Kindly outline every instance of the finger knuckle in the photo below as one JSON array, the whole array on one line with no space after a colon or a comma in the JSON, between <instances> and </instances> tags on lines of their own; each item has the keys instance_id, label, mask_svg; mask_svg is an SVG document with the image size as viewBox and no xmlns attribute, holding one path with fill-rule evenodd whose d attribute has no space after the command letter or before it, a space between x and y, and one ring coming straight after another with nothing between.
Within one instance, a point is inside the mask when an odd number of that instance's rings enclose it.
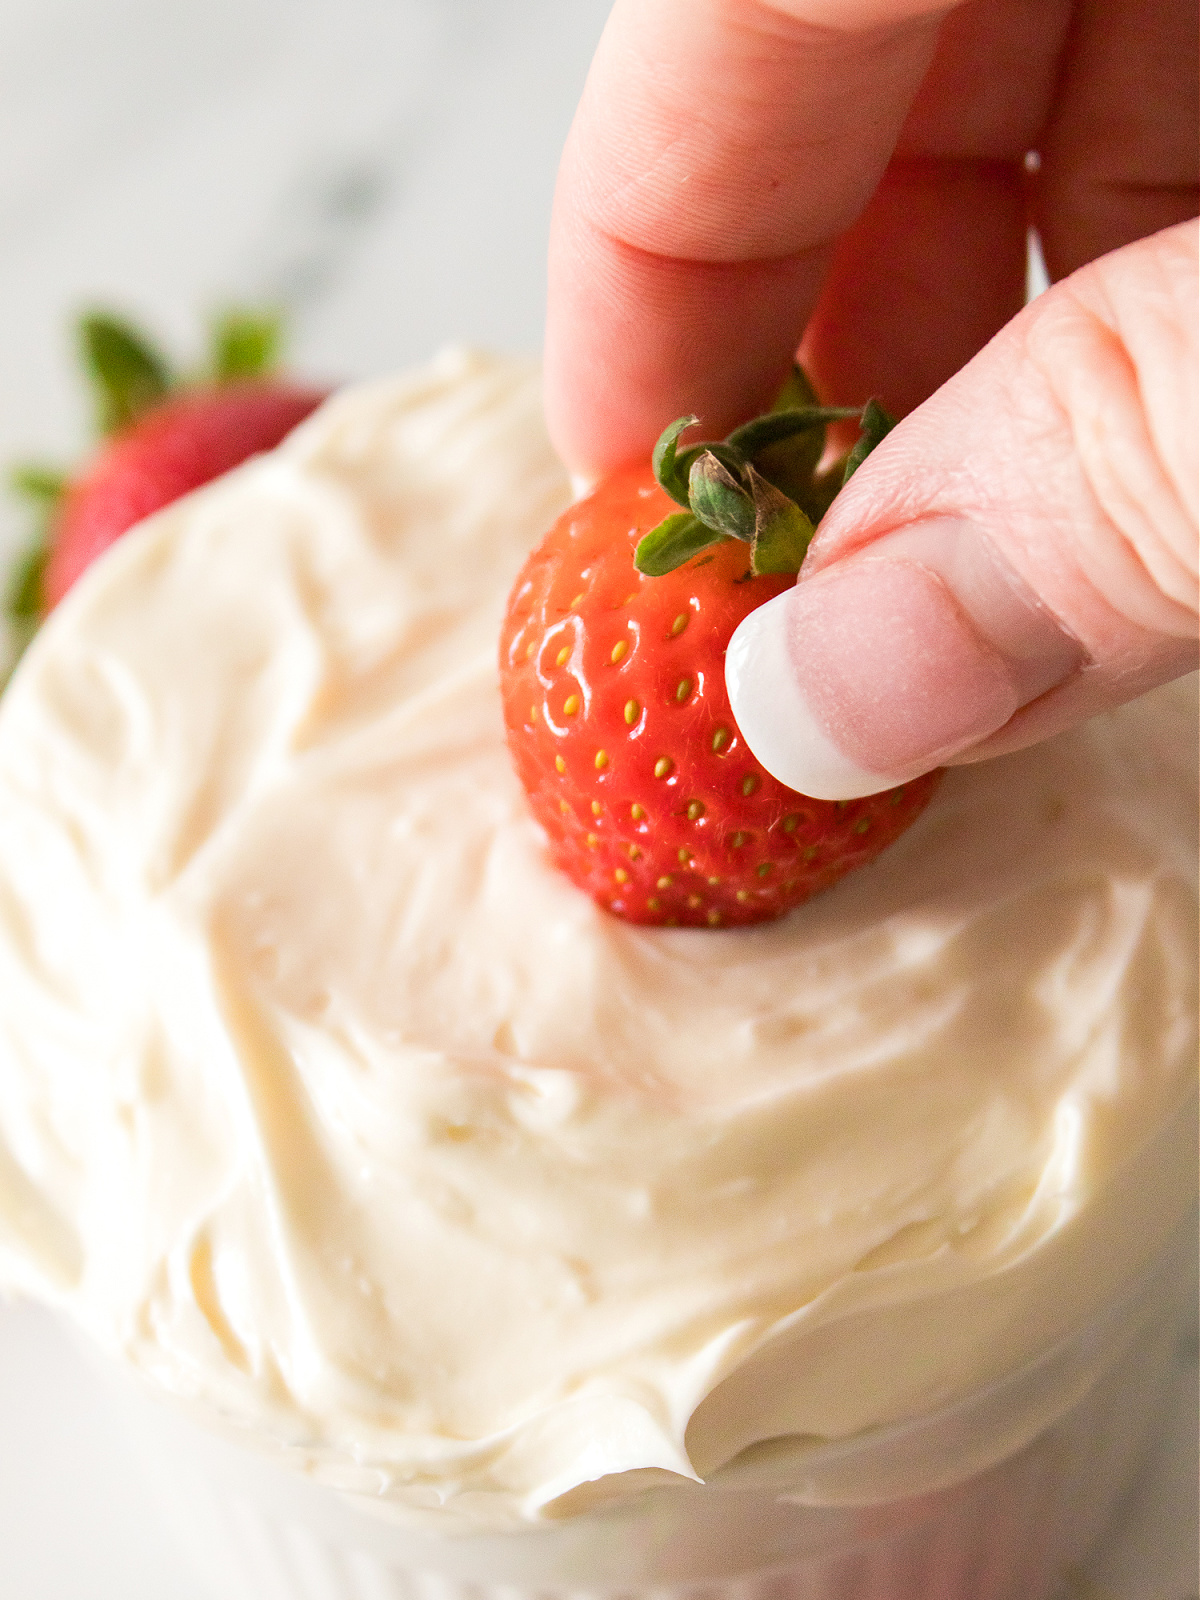
<instances>
[{"instance_id":1,"label":"finger knuckle","mask_svg":"<svg viewBox=\"0 0 1200 1600\"><path fill-rule=\"evenodd\" d=\"M1193 628L1199 599L1196 485L1195 313L1188 296L1180 295L1177 264L1145 251L1140 262L1100 264L1074 276L1046 297L1044 309L1030 324L1028 348L1059 406L1084 485L1096 512L1082 532L1084 559L1093 580L1129 619L1168 633Z\"/></svg>"}]
</instances>

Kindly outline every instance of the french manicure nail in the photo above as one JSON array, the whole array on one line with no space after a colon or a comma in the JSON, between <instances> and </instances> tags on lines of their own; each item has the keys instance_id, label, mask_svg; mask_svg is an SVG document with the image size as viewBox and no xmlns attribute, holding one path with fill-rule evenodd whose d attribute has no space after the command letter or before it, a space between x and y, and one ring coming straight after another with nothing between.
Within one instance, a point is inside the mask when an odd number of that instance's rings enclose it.
<instances>
[{"instance_id":1,"label":"french manicure nail","mask_svg":"<svg viewBox=\"0 0 1200 1600\"><path fill-rule=\"evenodd\" d=\"M734 716L753 753L781 782L817 798L852 798L905 781L969 748L1005 724L1017 709L1069 677L1085 659L1082 649L978 531L957 520L941 519L907 527L815 574L747 617L735 632L727 653L726 674Z\"/></svg>"}]
</instances>

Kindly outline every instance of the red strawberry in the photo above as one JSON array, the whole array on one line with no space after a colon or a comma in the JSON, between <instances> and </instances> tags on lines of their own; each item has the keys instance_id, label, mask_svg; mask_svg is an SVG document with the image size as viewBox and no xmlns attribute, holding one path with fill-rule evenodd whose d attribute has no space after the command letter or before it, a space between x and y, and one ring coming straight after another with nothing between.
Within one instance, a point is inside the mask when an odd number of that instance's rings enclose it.
<instances>
[{"instance_id":1,"label":"red strawberry","mask_svg":"<svg viewBox=\"0 0 1200 1600\"><path fill-rule=\"evenodd\" d=\"M816 473L829 411L795 405L748 425L719 445L674 452L685 418L660 439L655 466L634 466L614 474L562 516L524 566L512 592L501 637L501 678L509 746L556 865L602 906L635 923L723 927L775 918L876 856L915 819L938 781L935 773L881 794L843 803L808 799L769 776L745 746L730 711L724 678L724 652L735 627L748 612L791 585L813 525L798 501L818 509L831 498L829 476ZM865 419L867 446L887 428L878 410ZM693 509L678 514L660 482ZM767 471L798 493L794 502L764 475Z\"/></svg>"},{"instance_id":2,"label":"red strawberry","mask_svg":"<svg viewBox=\"0 0 1200 1600\"><path fill-rule=\"evenodd\" d=\"M41 581L46 608L54 607L88 565L133 524L261 451L272 448L322 401L323 393L274 380L245 380L193 389L165 401L104 444L90 465L69 483L53 522L53 538Z\"/></svg>"},{"instance_id":3,"label":"red strawberry","mask_svg":"<svg viewBox=\"0 0 1200 1600\"><path fill-rule=\"evenodd\" d=\"M74 477L29 467L15 474L16 486L39 503L44 523L42 542L29 555L9 601L15 620L31 632L42 612L56 604L90 563L137 521L262 451L273 447L323 400L324 391L266 376L277 354L278 326L273 318L236 313L227 316L216 326L211 370L202 379L184 386L174 382L162 357L134 330L111 316L96 313L82 319L80 334L84 358L96 391L102 444L91 462Z\"/></svg>"}]
</instances>

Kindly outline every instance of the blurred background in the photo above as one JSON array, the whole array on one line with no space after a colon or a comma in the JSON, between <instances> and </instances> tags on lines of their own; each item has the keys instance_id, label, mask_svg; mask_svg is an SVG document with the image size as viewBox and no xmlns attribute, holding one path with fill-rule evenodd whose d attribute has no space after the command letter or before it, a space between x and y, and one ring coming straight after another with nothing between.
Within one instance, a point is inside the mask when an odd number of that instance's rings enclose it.
<instances>
[{"instance_id":1,"label":"blurred background","mask_svg":"<svg viewBox=\"0 0 1200 1600\"><path fill-rule=\"evenodd\" d=\"M3 0L0 23L0 464L30 457L73 460L86 442L90 419L70 337L71 314L96 302L128 310L175 351L199 353L202 314L228 302L282 304L289 313L291 361L304 373L328 380L365 376L424 358L449 339L534 352L541 341L548 217L559 154L610 0L88 0ZM10 550L21 526L19 507L6 495L0 513L0 550Z\"/></svg>"},{"instance_id":2,"label":"blurred background","mask_svg":"<svg viewBox=\"0 0 1200 1600\"><path fill-rule=\"evenodd\" d=\"M87 449L91 421L70 331L74 314L97 303L131 313L182 359L199 357L205 314L230 303L283 305L289 315L291 365L328 382L365 376L423 359L450 339L531 352L541 344L548 218L558 157L610 0L2 0L0 25L0 466L25 459L73 462ZM156 1515L151 1468L123 1436L120 1404L46 1312L0 1303L0 1596L30 1600L205 1600L199 1581ZM1196 1593L1195 1346L1180 1349L1177 1406L1138 1497L1086 1573L1077 1574L1062 1600L1192 1600ZM26 535L22 507L0 496L0 570Z\"/></svg>"}]
</instances>

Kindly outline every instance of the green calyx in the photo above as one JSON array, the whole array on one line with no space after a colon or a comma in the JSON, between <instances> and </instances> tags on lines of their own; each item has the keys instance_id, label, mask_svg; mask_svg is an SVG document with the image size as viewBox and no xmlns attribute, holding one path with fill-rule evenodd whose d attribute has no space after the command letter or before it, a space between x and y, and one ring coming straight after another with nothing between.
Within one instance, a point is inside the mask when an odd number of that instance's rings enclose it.
<instances>
[{"instance_id":1,"label":"green calyx","mask_svg":"<svg viewBox=\"0 0 1200 1600\"><path fill-rule=\"evenodd\" d=\"M40 464L28 463L13 467L9 476L10 489L26 503L33 523L32 535L11 569L3 599L3 611L8 623L11 644L7 669L0 663L0 687L38 628L43 611L42 577L49 550L51 524L66 487L67 476L55 468Z\"/></svg>"},{"instance_id":2,"label":"green calyx","mask_svg":"<svg viewBox=\"0 0 1200 1600\"><path fill-rule=\"evenodd\" d=\"M659 484L685 510L670 515L640 540L634 555L636 569L650 576L663 576L713 544L734 538L750 545L750 571L755 575L798 572L818 523L841 486L895 423L874 399L861 409L819 406L807 375L796 365L773 410L735 429L723 441L680 446L680 437L699 420L691 415L678 418L660 435L651 460ZM847 458L820 472L829 422L857 417L861 434Z\"/></svg>"},{"instance_id":3,"label":"green calyx","mask_svg":"<svg viewBox=\"0 0 1200 1600\"><path fill-rule=\"evenodd\" d=\"M162 402L175 382L167 361L141 333L119 317L106 312L86 312L79 320L78 339L82 362L92 393L97 432L104 438L125 429Z\"/></svg>"},{"instance_id":4,"label":"green calyx","mask_svg":"<svg viewBox=\"0 0 1200 1600\"><path fill-rule=\"evenodd\" d=\"M266 377L278 366L283 332L281 315L274 311L227 308L216 314L210 325L207 358L197 373L179 375L161 351L141 331L119 315L100 310L83 313L77 329L82 363L92 390L98 434L105 438L130 426L180 388L203 384L216 384Z\"/></svg>"}]
</instances>

